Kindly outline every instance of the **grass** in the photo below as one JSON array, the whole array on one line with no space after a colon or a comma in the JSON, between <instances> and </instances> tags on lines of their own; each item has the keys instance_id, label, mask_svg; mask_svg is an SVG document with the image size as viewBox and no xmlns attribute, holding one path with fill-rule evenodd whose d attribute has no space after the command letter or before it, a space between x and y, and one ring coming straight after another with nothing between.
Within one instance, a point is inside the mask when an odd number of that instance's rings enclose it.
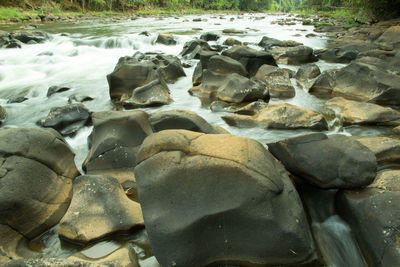
<instances>
[{"instance_id":1,"label":"grass","mask_svg":"<svg viewBox=\"0 0 400 267\"><path fill-rule=\"evenodd\" d=\"M0 20L9 20L13 18L16 18L22 20L26 20L30 19L31 15L30 12L24 12L19 10L15 8L0 7Z\"/></svg>"}]
</instances>

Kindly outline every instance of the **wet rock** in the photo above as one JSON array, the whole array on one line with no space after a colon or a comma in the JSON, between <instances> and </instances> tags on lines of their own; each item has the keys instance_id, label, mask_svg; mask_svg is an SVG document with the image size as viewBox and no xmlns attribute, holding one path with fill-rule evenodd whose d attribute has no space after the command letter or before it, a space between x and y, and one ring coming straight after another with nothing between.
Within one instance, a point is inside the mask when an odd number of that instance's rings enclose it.
<instances>
[{"instance_id":1,"label":"wet rock","mask_svg":"<svg viewBox=\"0 0 400 267\"><path fill-rule=\"evenodd\" d=\"M379 167L386 166L391 164L400 162L400 140L394 138L386 137L364 136L351 137L354 138L362 144L367 147L375 154Z\"/></svg>"},{"instance_id":2,"label":"wet rock","mask_svg":"<svg viewBox=\"0 0 400 267\"><path fill-rule=\"evenodd\" d=\"M305 81L316 78L317 77L321 74L319 67L316 64L312 63L310 64L304 65L300 67L296 74L295 78L300 81Z\"/></svg>"},{"instance_id":3,"label":"wet rock","mask_svg":"<svg viewBox=\"0 0 400 267\"><path fill-rule=\"evenodd\" d=\"M233 38L227 38L224 42L223 44L228 46L241 45L242 45L242 42Z\"/></svg>"},{"instance_id":4,"label":"wet rock","mask_svg":"<svg viewBox=\"0 0 400 267\"><path fill-rule=\"evenodd\" d=\"M323 71L317 78L309 89L308 92L319 97L329 97L332 93L333 88L335 83L334 79L336 71L337 70L331 70L329 71Z\"/></svg>"},{"instance_id":5,"label":"wet rock","mask_svg":"<svg viewBox=\"0 0 400 267\"><path fill-rule=\"evenodd\" d=\"M340 97L336 97L326 102L326 106L336 112L338 117L343 124L344 125L351 125L355 124L360 125L383 125L396 126L400 125L400 112L388 107L383 107L375 104L355 101L345 99Z\"/></svg>"},{"instance_id":6,"label":"wet rock","mask_svg":"<svg viewBox=\"0 0 400 267\"><path fill-rule=\"evenodd\" d=\"M156 41L156 43L158 43L166 45L176 45L176 43L177 43L172 34L162 33L160 33L157 38Z\"/></svg>"},{"instance_id":7,"label":"wet rock","mask_svg":"<svg viewBox=\"0 0 400 267\"><path fill-rule=\"evenodd\" d=\"M212 51L202 50L199 55L200 55L200 61L202 70L207 69L208 69L208 63L211 57L219 55L218 52L214 51Z\"/></svg>"},{"instance_id":8,"label":"wet rock","mask_svg":"<svg viewBox=\"0 0 400 267\"><path fill-rule=\"evenodd\" d=\"M54 94L64 92L70 90L71 88L63 86L51 86L50 88L49 86L47 93L47 97L49 97Z\"/></svg>"},{"instance_id":9,"label":"wet rock","mask_svg":"<svg viewBox=\"0 0 400 267\"><path fill-rule=\"evenodd\" d=\"M178 57L170 55L156 55L155 57L151 59L152 62L157 65L158 68L165 81L169 83L173 83L177 81L180 77L185 77L186 75L183 69L182 63Z\"/></svg>"},{"instance_id":10,"label":"wet rock","mask_svg":"<svg viewBox=\"0 0 400 267\"><path fill-rule=\"evenodd\" d=\"M255 76L255 77L259 79L265 83L266 87L269 91L270 96L274 98L290 98L295 96L295 90L290 80L290 76L288 72L275 66L267 65L262 65L259 69Z\"/></svg>"},{"instance_id":11,"label":"wet rock","mask_svg":"<svg viewBox=\"0 0 400 267\"><path fill-rule=\"evenodd\" d=\"M224 29L223 32L225 34L245 34L246 32L245 30L231 29Z\"/></svg>"},{"instance_id":12,"label":"wet rock","mask_svg":"<svg viewBox=\"0 0 400 267\"><path fill-rule=\"evenodd\" d=\"M276 158L280 160L287 169L298 177L303 179L309 183L324 189L343 188L354 188L366 186L374 180L376 174L377 164L375 155L366 147L354 139L346 136L334 134L328 136L322 133L314 133L280 141L275 143L268 144L268 149Z\"/></svg>"},{"instance_id":13,"label":"wet rock","mask_svg":"<svg viewBox=\"0 0 400 267\"><path fill-rule=\"evenodd\" d=\"M210 124L204 119L195 113L187 110L170 110L168 111L161 111L151 114L150 118L150 122L155 132L171 129L181 129L210 134L224 134L229 133L221 127L215 126Z\"/></svg>"},{"instance_id":14,"label":"wet rock","mask_svg":"<svg viewBox=\"0 0 400 267\"><path fill-rule=\"evenodd\" d=\"M238 61L243 64L249 74L250 77L255 75L260 67L265 64L274 66L278 66L277 65L273 57L270 53L255 50L246 46L236 46L224 51L222 55L230 57Z\"/></svg>"},{"instance_id":15,"label":"wet rock","mask_svg":"<svg viewBox=\"0 0 400 267\"><path fill-rule=\"evenodd\" d=\"M191 41L185 43L183 49L180 53L181 56L187 59L199 59L200 57L200 51L205 50L211 50L211 49L207 42L203 40L197 39L195 39Z\"/></svg>"},{"instance_id":16,"label":"wet rock","mask_svg":"<svg viewBox=\"0 0 400 267\"><path fill-rule=\"evenodd\" d=\"M239 62L238 61L226 56L219 55L215 55L211 57L210 57L207 63L207 69L214 72L222 74L227 74L236 73L243 76L247 76L247 72L243 65Z\"/></svg>"},{"instance_id":17,"label":"wet rock","mask_svg":"<svg viewBox=\"0 0 400 267\"><path fill-rule=\"evenodd\" d=\"M37 123L43 127L53 128L59 132L64 136L72 135L79 131L83 126L87 125L90 121L90 113L88 109L84 105L79 103L80 104L72 104L65 106L52 108L46 118L42 119Z\"/></svg>"},{"instance_id":18,"label":"wet rock","mask_svg":"<svg viewBox=\"0 0 400 267\"><path fill-rule=\"evenodd\" d=\"M217 98L220 100L232 103L238 103L255 101L259 99L269 101L269 94L268 89L263 82L256 78L249 79L238 74L234 73L226 77L225 82L218 88L217 93Z\"/></svg>"},{"instance_id":19,"label":"wet rock","mask_svg":"<svg viewBox=\"0 0 400 267\"><path fill-rule=\"evenodd\" d=\"M296 65L301 64L313 62L317 61L317 59L312 48L303 45L299 45L301 46L292 47L286 50L286 54L283 56L287 58L288 64L292 64Z\"/></svg>"},{"instance_id":20,"label":"wet rock","mask_svg":"<svg viewBox=\"0 0 400 267\"><path fill-rule=\"evenodd\" d=\"M117 262L110 262L106 261L98 263L87 262L80 260L74 260L59 258L42 258L40 259L32 259L14 260L3 266L8 267L29 267L34 266L51 267L55 266L72 267L128 267L125 265L123 265ZM135 267L136 265L130 265Z\"/></svg>"},{"instance_id":21,"label":"wet rock","mask_svg":"<svg viewBox=\"0 0 400 267\"><path fill-rule=\"evenodd\" d=\"M135 174L137 178L144 218L154 254L162 266L205 266L212 263L225 262L236 265L249 264L298 264L308 261L314 253L313 243L301 202L291 182L284 169L261 144L253 140L230 135L210 135L181 130L168 130L157 133L146 139L140 150ZM169 194L173 190L175 194Z\"/></svg>"},{"instance_id":22,"label":"wet rock","mask_svg":"<svg viewBox=\"0 0 400 267\"><path fill-rule=\"evenodd\" d=\"M245 112L236 112L237 114L222 116L222 118L227 124L241 128L257 127L279 129L302 129L325 130L327 129L326 121L322 115L307 109L298 107L287 103L279 103L275 104L268 104L260 109L254 110L250 109Z\"/></svg>"},{"instance_id":23,"label":"wet rock","mask_svg":"<svg viewBox=\"0 0 400 267\"><path fill-rule=\"evenodd\" d=\"M356 59L358 55L362 52L364 52L372 50L376 48L376 45L370 44L349 44L351 45L347 45L336 48L329 49L324 51L317 54L318 58L319 58L328 62L339 63L349 63L355 59Z\"/></svg>"},{"instance_id":24,"label":"wet rock","mask_svg":"<svg viewBox=\"0 0 400 267\"><path fill-rule=\"evenodd\" d=\"M195 68L193 74L192 78L192 82L193 86L197 86L201 84L203 77L203 71L202 67L201 62L198 62L198 63Z\"/></svg>"},{"instance_id":25,"label":"wet rock","mask_svg":"<svg viewBox=\"0 0 400 267\"><path fill-rule=\"evenodd\" d=\"M135 227L143 227L143 219L141 211L140 204L129 199L125 194L123 189L118 180L110 176L104 175L87 175L78 177L74 180L73 189L74 192L71 203L65 215L61 220L58 227L58 234L62 237L75 242L85 243L102 238L116 232L126 232Z\"/></svg>"},{"instance_id":26,"label":"wet rock","mask_svg":"<svg viewBox=\"0 0 400 267\"><path fill-rule=\"evenodd\" d=\"M366 188L357 190L346 190L339 193L338 201L337 205L339 214L349 223L357 238L362 245L361 248L369 265L374 266L398 266L400 263L400 234L398 230L400 226L400 211L397 204L400 203L400 170L390 170L378 174L374 182Z\"/></svg>"},{"instance_id":27,"label":"wet rock","mask_svg":"<svg viewBox=\"0 0 400 267\"><path fill-rule=\"evenodd\" d=\"M221 37L218 34L210 32L209 32L202 34L200 37L201 40L208 41L216 41Z\"/></svg>"},{"instance_id":28,"label":"wet rock","mask_svg":"<svg viewBox=\"0 0 400 267\"><path fill-rule=\"evenodd\" d=\"M7 116L6 109L4 107L0 106L0 127L1 125L6 118Z\"/></svg>"},{"instance_id":29,"label":"wet rock","mask_svg":"<svg viewBox=\"0 0 400 267\"><path fill-rule=\"evenodd\" d=\"M42 43L48 40L49 39L49 35L46 33L38 31L17 31L9 34L9 38L11 39L15 39L25 44L30 44L30 42L38 43Z\"/></svg>"},{"instance_id":30,"label":"wet rock","mask_svg":"<svg viewBox=\"0 0 400 267\"><path fill-rule=\"evenodd\" d=\"M23 96L19 96L21 97L16 97L8 100L7 103L8 104L17 103L21 103L29 99Z\"/></svg>"},{"instance_id":31,"label":"wet rock","mask_svg":"<svg viewBox=\"0 0 400 267\"><path fill-rule=\"evenodd\" d=\"M201 80L202 78L201 84L190 89L189 88L189 93L192 95L202 98L211 98L215 97L215 93L224 83L228 75L224 74L220 74L215 72L210 71L206 68L202 73Z\"/></svg>"},{"instance_id":32,"label":"wet rock","mask_svg":"<svg viewBox=\"0 0 400 267\"><path fill-rule=\"evenodd\" d=\"M151 82L141 87L136 87L131 96L127 99L123 98L121 102L124 108L129 109L139 108L150 107L165 105L169 104L173 101L170 97L170 93L169 89L167 85L162 78Z\"/></svg>"},{"instance_id":33,"label":"wet rock","mask_svg":"<svg viewBox=\"0 0 400 267\"><path fill-rule=\"evenodd\" d=\"M82 168L89 174L105 174L110 175L119 180L121 184L127 181L135 182L133 173L133 169L136 165L136 155L140 145L147 136L153 133L152 127L148 119L147 113L140 111L130 111L128 112L116 111L103 112L93 113L92 117L94 128L88 139L90 150L83 164Z\"/></svg>"},{"instance_id":34,"label":"wet rock","mask_svg":"<svg viewBox=\"0 0 400 267\"><path fill-rule=\"evenodd\" d=\"M70 148L61 136L54 130L14 128L0 130L0 178L1 182L0 193L0 225L6 225L25 237L30 239L37 236L58 223L66 211L70 203L72 195L72 181L79 174L74 162L74 155Z\"/></svg>"},{"instance_id":35,"label":"wet rock","mask_svg":"<svg viewBox=\"0 0 400 267\"><path fill-rule=\"evenodd\" d=\"M0 265L2 266L8 262L14 259L32 258L40 256L29 248L29 240L20 233L14 230L7 225L0 224Z\"/></svg>"},{"instance_id":36,"label":"wet rock","mask_svg":"<svg viewBox=\"0 0 400 267\"><path fill-rule=\"evenodd\" d=\"M264 36L258 45L266 49L269 49L275 46L282 47L293 47L302 45L302 43L296 42L297 41L287 40L283 41L265 36Z\"/></svg>"},{"instance_id":37,"label":"wet rock","mask_svg":"<svg viewBox=\"0 0 400 267\"><path fill-rule=\"evenodd\" d=\"M7 34L2 36L0 36L0 48L21 48L23 43L18 40L14 39L10 39Z\"/></svg>"},{"instance_id":38,"label":"wet rock","mask_svg":"<svg viewBox=\"0 0 400 267\"><path fill-rule=\"evenodd\" d=\"M70 96L68 100L68 102L69 104L78 103L86 102L94 100L95 99L90 96L84 95L76 94L71 96Z\"/></svg>"},{"instance_id":39,"label":"wet rock","mask_svg":"<svg viewBox=\"0 0 400 267\"><path fill-rule=\"evenodd\" d=\"M389 27L387 30L386 29L383 33L375 42L377 44L381 45L394 49L399 49L400 47L400 26L398 25L394 26Z\"/></svg>"}]
</instances>

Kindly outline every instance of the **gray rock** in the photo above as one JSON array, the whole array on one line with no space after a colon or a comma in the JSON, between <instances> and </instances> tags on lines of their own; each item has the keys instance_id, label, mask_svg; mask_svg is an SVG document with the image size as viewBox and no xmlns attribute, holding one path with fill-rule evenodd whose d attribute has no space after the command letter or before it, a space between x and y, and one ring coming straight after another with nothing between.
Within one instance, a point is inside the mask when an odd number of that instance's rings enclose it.
<instances>
[{"instance_id":1,"label":"gray rock","mask_svg":"<svg viewBox=\"0 0 400 267\"><path fill-rule=\"evenodd\" d=\"M222 116L223 120L230 125L241 128L257 127L279 129L302 129L325 130L327 129L327 123L322 115L307 109L298 107L287 103L276 103L278 104L258 105L254 106L252 105L248 108L240 110L231 115Z\"/></svg>"},{"instance_id":2,"label":"gray rock","mask_svg":"<svg viewBox=\"0 0 400 267\"><path fill-rule=\"evenodd\" d=\"M394 138L386 137L364 136L351 137L354 138L362 144L367 147L375 154L379 167L383 167L394 164L400 162L400 140Z\"/></svg>"},{"instance_id":3,"label":"gray rock","mask_svg":"<svg viewBox=\"0 0 400 267\"><path fill-rule=\"evenodd\" d=\"M160 33L157 38L156 41L156 43L158 43L166 45L176 45L176 43L177 43L172 34L162 33Z\"/></svg>"},{"instance_id":4,"label":"gray rock","mask_svg":"<svg viewBox=\"0 0 400 267\"><path fill-rule=\"evenodd\" d=\"M278 67L269 65L262 65L259 69L255 76L257 78L264 82L269 91L270 96L274 98L290 98L295 96L295 90L290 80L289 73L282 69Z\"/></svg>"},{"instance_id":5,"label":"gray rock","mask_svg":"<svg viewBox=\"0 0 400 267\"><path fill-rule=\"evenodd\" d=\"M303 44L295 41L288 40L284 41L283 41L265 36L264 36L258 45L266 49L269 49L275 46L282 47L293 47L302 45Z\"/></svg>"},{"instance_id":6,"label":"gray rock","mask_svg":"<svg viewBox=\"0 0 400 267\"><path fill-rule=\"evenodd\" d=\"M286 50L286 52L284 56L288 59L288 64L292 64L296 65L301 64L313 62L317 61L317 58L315 57L313 49L309 47L303 45L299 45L301 46L292 47Z\"/></svg>"},{"instance_id":7,"label":"gray rock","mask_svg":"<svg viewBox=\"0 0 400 267\"><path fill-rule=\"evenodd\" d=\"M49 97L54 94L64 92L70 90L71 88L63 86L51 86L50 88L49 86L47 93L47 97Z\"/></svg>"},{"instance_id":8,"label":"gray rock","mask_svg":"<svg viewBox=\"0 0 400 267\"><path fill-rule=\"evenodd\" d=\"M224 29L223 32L225 34L245 34L246 32L245 30L231 29Z\"/></svg>"},{"instance_id":9,"label":"gray rock","mask_svg":"<svg viewBox=\"0 0 400 267\"><path fill-rule=\"evenodd\" d=\"M243 76L247 76L247 72L243 65L239 62L238 61L226 56L219 55L215 55L215 56L210 57L207 63L207 68L208 70L222 74L227 74L236 73Z\"/></svg>"},{"instance_id":10,"label":"gray rock","mask_svg":"<svg viewBox=\"0 0 400 267\"><path fill-rule=\"evenodd\" d=\"M322 52L317 54L318 58L319 58L328 62L339 63L349 63L357 58L358 55L362 52L364 52L372 50L376 48L378 46L371 44L367 44L361 43L363 44L353 44L342 46L337 48L333 48L323 51Z\"/></svg>"},{"instance_id":11,"label":"gray rock","mask_svg":"<svg viewBox=\"0 0 400 267\"><path fill-rule=\"evenodd\" d=\"M316 78L317 77L321 74L321 72L319 68L316 64L312 63L313 64L309 64L301 66L297 72L295 78L300 81L305 81Z\"/></svg>"},{"instance_id":12,"label":"gray rock","mask_svg":"<svg viewBox=\"0 0 400 267\"><path fill-rule=\"evenodd\" d=\"M297 176L316 186L327 189L336 188L354 188L366 186L374 180L376 174L377 164L375 155L366 147L357 141L349 137L341 135L326 135L322 133L315 133L283 140L279 142L268 144L268 148L273 155L282 162L288 170Z\"/></svg>"},{"instance_id":13,"label":"gray rock","mask_svg":"<svg viewBox=\"0 0 400 267\"><path fill-rule=\"evenodd\" d=\"M182 64L179 58L175 56L169 55L157 55L154 57L149 59L157 66L157 67L165 81L169 83L173 83L177 81L180 77L182 77L186 76L185 72L184 72Z\"/></svg>"},{"instance_id":14,"label":"gray rock","mask_svg":"<svg viewBox=\"0 0 400 267\"><path fill-rule=\"evenodd\" d=\"M400 263L400 245L398 241L400 238L400 234L398 230L400 226L400 209L398 208L400 201L400 170L390 170L378 174L374 182L366 188L357 190L346 190L339 193L337 205L339 214L348 222L360 243L366 259L371 266L398 266Z\"/></svg>"},{"instance_id":15,"label":"gray rock","mask_svg":"<svg viewBox=\"0 0 400 267\"><path fill-rule=\"evenodd\" d=\"M242 45L242 42L233 38L227 38L224 42L223 44L228 46L241 45Z\"/></svg>"},{"instance_id":16,"label":"gray rock","mask_svg":"<svg viewBox=\"0 0 400 267\"><path fill-rule=\"evenodd\" d=\"M135 174L137 178L145 223L154 254L162 266L205 266L213 263L228 262L235 265L299 264L307 262L314 256L314 246L300 199L284 169L261 144L253 140L230 135L210 135L181 130L167 130L155 134L145 140L140 150Z\"/></svg>"},{"instance_id":17,"label":"gray rock","mask_svg":"<svg viewBox=\"0 0 400 267\"><path fill-rule=\"evenodd\" d=\"M118 180L110 176L104 175L86 175L77 177L74 181L73 188L74 192L71 203L65 215L61 220L58 227L58 232L60 236L69 240L80 243L87 243L104 237L116 232L126 232L135 227L143 226L143 219L141 211L140 204L131 200L126 196L124 191Z\"/></svg>"},{"instance_id":18,"label":"gray rock","mask_svg":"<svg viewBox=\"0 0 400 267\"><path fill-rule=\"evenodd\" d=\"M221 37L218 34L210 32L209 32L202 34L200 37L201 40L208 41L216 41Z\"/></svg>"},{"instance_id":19,"label":"gray rock","mask_svg":"<svg viewBox=\"0 0 400 267\"><path fill-rule=\"evenodd\" d=\"M197 39L195 39L191 41L185 43L183 49L180 53L181 56L187 59L199 59L200 57L200 51L205 50L211 50L211 49L207 42L203 40Z\"/></svg>"},{"instance_id":20,"label":"gray rock","mask_svg":"<svg viewBox=\"0 0 400 267\"><path fill-rule=\"evenodd\" d=\"M72 135L76 133L77 131L90 122L90 113L88 109L84 105L79 103L80 104L71 104L66 106L53 108L50 111L47 117L39 121L40 126L48 128L52 128L60 132L63 136Z\"/></svg>"}]
</instances>

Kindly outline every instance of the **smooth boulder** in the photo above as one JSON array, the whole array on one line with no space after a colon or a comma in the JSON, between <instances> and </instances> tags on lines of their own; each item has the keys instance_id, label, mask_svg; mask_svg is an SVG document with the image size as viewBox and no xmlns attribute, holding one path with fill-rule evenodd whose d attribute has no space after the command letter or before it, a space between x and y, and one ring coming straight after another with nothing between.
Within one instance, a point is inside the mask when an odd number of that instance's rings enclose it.
<instances>
[{"instance_id":1,"label":"smooth boulder","mask_svg":"<svg viewBox=\"0 0 400 267\"><path fill-rule=\"evenodd\" d=\"M260 42L259 41L258 45L268 50L269 49L275 46L282 47L293 47L302 45L303 44L295 41L289 40L282 41L274 38L264 36Z\"/></svg>"},{"instance_id":2,"label":"smooth boulder","mask_svg":"<svg viewBox=\"0 0 400 267\"><path fill-rule=\"evenodd\" d=\"M295 65L307 63L314 62L318 60L314 54L314 52L312 48L302 45L293 47L287 49L285 55L284 53L284 57L288 59L287 60L288 64L293 64Z\"/></svg>"},{"instance_id":3,"label":"smooth boulder","mask_svg":"<svg viewBox=\"0 0 400 267\"><path fill-rule=\"evenodd\" d=\"M375 136L354 136L354 138L362 144L367 147L375 154L379 167L391 165L400 162L400 140L395 138Z\"/></svg>"},{"instance_id":4,"label":"smooth boulder","mask_svg":"<svg viewBox=\"0 0 400 267\"><path fill-rule=\"evenodd\" d=\"M264 105L259 108L253 106L249 109L236 111L235 114L222 116L222 119L229 125L241 128L259 127L277 129L300 129L323 130L327 130L327 125L326 121L322 115L313 111L293 105L285 103L272 104Z\"/></svg>"},{"instance_id":5,"label":"smooth boulder","mask_svg":"<svg viewBox=\"0 0 400 267\"><path fill-rule=\"evenodd\" d=\"M302 205L298 195L284 169L261 144L253 140L231 135L211 135L181 130L167 130L154 134L145 140L138 155L138 164L135 169L144 219L154 254L162 266L203 266L220 263L274 265L297 265L308 261L314 257L314 246Z\"/></svg>"},{"instance_id":6,"label":"smooth boulder","mask_svg":"<svg viewBox=\"0 0 400 267\"><path fill-rule=\"evenodd\" d=\"M269 91L270 96L273 98L290 98L295 96L295 90L290 80L290 77L288 72L278 67L269 65L264 65L260 67L255 76L257 78L264 82L266 87Z\"/></svg>"},{"instance_id":7,"label":"smooth boulder","mask_svg":"<svg viewBox=\"0 0 400 267\"><path fill-rule=\"evenodd\" d=\"M135 227L143 227L143 219L141 211L140 204L128 198L118 180L110 176L104 175L86 175L77 177L74 181L73 188L74 192L71 203L65 215L61 220L58 227L58 234L62 237L75 242L81 243L85 243L102 238L116 232L126 232Z\"/></svg>"},{"instance_id":8,"label":"smooth boulder","mask_svg":"<svg viewBox=\"0 0 400 267\"><path fill-rule=\"evenodd\" d=\"M327 136L323 133L313 133L268 144L268 149L276 158L280 160L287 169L295 175L311 184L324 189L343 188L354 188L366 186L374 180L376 173L377 165L376 158L373 152L356 140L346 136L336 134Z\"/></svg>"}]
</instances>

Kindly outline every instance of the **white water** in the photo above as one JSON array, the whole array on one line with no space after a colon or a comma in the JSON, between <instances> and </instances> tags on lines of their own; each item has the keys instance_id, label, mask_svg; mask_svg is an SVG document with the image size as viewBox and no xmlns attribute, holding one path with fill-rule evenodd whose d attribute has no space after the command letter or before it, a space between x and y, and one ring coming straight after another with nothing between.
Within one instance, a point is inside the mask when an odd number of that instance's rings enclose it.
<instances>
[{"instance_id":1,"label":"white water","mask_svg":"<svg viewBox=\"0 0 400 267\"><path fill-rule=\"evenodd\" d=\"M109 110L114 108L110 102L106 77L113 69L119 58L123 56L132 55L137 51L143 52L161 52L167 54L178 55L186 42L206 32L214 32L222 35L219 41L209 43L222 44L227 37L233 37L241 41L257 44L264 35L282 40L294 40L316 49L326 47L326 38L322 35L312 38L306 38L305 35L313 32L313 26L304 26L300 23L295 26L279 26L270 22L287 15L275 16L270 15L260 19L255 19L266 15L256 14L248 14L240 16L225 15L222 20L219 15L214 16L206 15L198 16L170 17L162 19L154 18L142 18L115 23L109 21L77 24L40 24L38 30L46 31L52 34L52 40L42 44L32 45L25 45L20 49L0 49L0 104L6 108L8 117L4 125L10 127L37 127L36 122L47 115L51 108L66 105L70 96L74 94L91 96L95 100L83 103L92 112ZM193 66L185 70L187 77L182 78L170 87L173 103L167 106L143 109L150 113L161 110L180 109L188 109L195 112L211 123L223 127L233 134L256 139L264 144L308 132L307 130L267 130L258 128L248 129L240 129L228 126L221 118L222 113L214 113L202 107L199 99L189 95L187 91L192 87L191 79L196 60L186 61ZM281 100L275 99L271 102L286 102L318 111L323 111L325 102L316 98L297 86L293 79L297 94L293 99ZM65 138L77 155L76 160L77 166L81 165L88 151L86 140L93 127L84 127L74 138ZM173 33L178 43L174 46L167 46L153 43L159 33ZM71 87L71 90L53 95L49 99L46 95L48 88L54 85ZM345 232L336 227L328 227L333 224L329 220L323 230L331 235L342 236ZM248 34L223 36L222 29L233 28L240 30L247 30ZM28 100L22 103L7 104L7 100L24 95ZM317 62L322 70L342 67L342 65ZM208 21L196 22L191 20L198 17ZM144 31L150 32L150 36L139 35ZM147 266L152 266L153 259L149 259ZM281 65L294 70L298 67ZM341 222L334 221L340 225L347 227ZM204 30L192 30L192 28L201 28ZM334 128L333 133L341 129ZM236 19L230 21L231 16Z\"/></svg>"}]
</instances>

